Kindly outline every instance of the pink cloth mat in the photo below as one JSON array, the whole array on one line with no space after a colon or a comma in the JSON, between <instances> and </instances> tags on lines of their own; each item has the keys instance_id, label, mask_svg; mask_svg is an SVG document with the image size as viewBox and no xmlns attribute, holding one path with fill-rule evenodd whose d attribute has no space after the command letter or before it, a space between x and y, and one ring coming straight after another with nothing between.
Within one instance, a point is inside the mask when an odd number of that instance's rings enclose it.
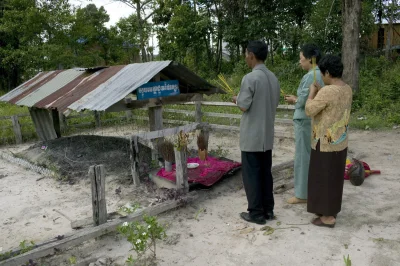
<instances>
[{"instance_id":1,"label":"pink cloth mat","mask_svg":"<svg viewBox=\"0 0 400 266\"><path fill-rule=\"evenodd\" d=\"M198 158L188 158L187 163L197 163L200 165L196 168L192 169L188 169L188 183L196 183L201 184L205 186L211 186L232 170L241 166L241 163L220 159L208 156L206 161L202 161ZM175 163L171 172L166 172L163 167L157 174L159 177L164 178L175 183L176 181Z\"/></svg>"}]
</instances>

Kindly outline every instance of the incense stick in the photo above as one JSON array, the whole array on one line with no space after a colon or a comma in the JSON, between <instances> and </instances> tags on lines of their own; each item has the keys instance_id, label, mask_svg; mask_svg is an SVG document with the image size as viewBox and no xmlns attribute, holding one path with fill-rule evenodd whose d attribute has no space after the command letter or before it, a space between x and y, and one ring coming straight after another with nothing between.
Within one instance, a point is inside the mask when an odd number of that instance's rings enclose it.
<instances>
[{"instance_id":1,"label":"incense stick","mask_svg":"<svg viewBox=\"0 0 400 266\"><path fill-rule=\"evenodd\" d=\"M313 75L313 80L315 84L316 81L316 58L314 55L312 58Z\"/></svg>"}]
</instances>

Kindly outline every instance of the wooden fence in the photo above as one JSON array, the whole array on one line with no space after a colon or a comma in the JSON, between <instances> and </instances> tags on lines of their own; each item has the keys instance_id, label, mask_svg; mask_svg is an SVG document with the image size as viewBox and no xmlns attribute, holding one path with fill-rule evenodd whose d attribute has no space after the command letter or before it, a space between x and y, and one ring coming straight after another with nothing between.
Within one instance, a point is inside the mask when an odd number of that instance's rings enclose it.
<instances>
[{"instance_id":1,"label":"wooden fence","mask_svg":"<svg viewBox=\"0 0 400 266\"><path fill-rule=\"evenodd\" d=\"M195 122L201 123L205 117L225 118L229 120L229 125L213 124L210 125L213 130L222 130L239 131L239 126L233 126L233 121L241 118L240 114L209 112L202 112L202 106L229 107L237 107L235 104L227 102L189 102L182 105L195 105L195 111L177 109L163 108L163 112L187 115L195 118ZM60 117L60 125L62 130L64 131L70 127L74 127L78 128L85 127L101 127L102 123L118 121L140 120L145 121L149 120L148 116L133 115L131 111L126 111L124 115L108 119L102 119L99 112L94 111L90 113L81 113L76 115L72 115L67 117L63 116ZM10 120L12 125L0 126L0 130L12 129L13 133L14 133L15 143L20 144L23 142L23 136L21 127L25 125L33 125L33 122L25 124L21 124L21 118L30 117L30 114L19 114L17 115L0 117L0 120ZM93 121L89 122L74 124L67 123L70 119L89 117L93 116ZM163 119L164 124L172 124L179 125L188 123L188 121L180 120ZM277 118L276 121L277 124L292 125L292 119L287 119ZM294 110L294 106L284 105L279 105L277 110ZM146 109L138 109L142 111Z\"/></svg>"}]
</instances>

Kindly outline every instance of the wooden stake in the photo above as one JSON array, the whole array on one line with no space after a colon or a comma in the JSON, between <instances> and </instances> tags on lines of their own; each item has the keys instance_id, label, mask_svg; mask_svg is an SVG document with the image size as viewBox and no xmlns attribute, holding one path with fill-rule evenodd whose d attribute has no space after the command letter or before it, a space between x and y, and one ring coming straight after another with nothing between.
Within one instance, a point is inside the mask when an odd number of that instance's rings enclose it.
<instances>
[{"instance_id":1,"label":"wooden stake","mask_svg":"<svg viewBox=\"0 0 400 266\"><path fill-rule=\"evenodd\" d=\"M195 122L200 123L202 122L202 117L203 113L202 115L201 104L202 106L201 101L196 101L195 104Z\"/></svg>"},{"instance_id":2,"label":"wooden stake","mask_svg":"<svg viewBox=\"0 0 400 266\"><path fill-rule=\"evenodd\" d=\"M105 179L106 177L105 172L104 165L98 165L96 166L91 166L89 170L89 175L91 180L92 196L93 218L94 227L99 225L107 222L107 212L105 194Z\"/></svg>"},{"instance_id":3,"label":"wooden stake","mask_svg":"<svg viewBox=\"0 0 400 266\"><path fill-rule=\"evenodd\" d=\"M30 259L34 260L52 254L57 250L65 249L74 246L78 245L86 241L103 235L117 230L118 225L119 227L124 222L140 221L145 213L149 216L155 216L178 207L185 203L191 202L196 198L196 194L191 193L180 201L168 201L156 206L148 208L144 210L136 212L122 219L117 219L105 224L100 225L96 227L92 227L84 229L76 233L65 235L63 239L59 240L53 239L42 244L37 244L38 247L30 251L9 259L0 262L0 266L19 266L26 263Z\"/></svg>"},{"instance_id":4,"label":"wooden stake","mask_svg":"<svg viewBox=\"0 0 400 266\"><path fill-rule=\"evenodd\" d=\"M139 185L140 187L139 170L139 160L138 141L138 137L136 136L132 136L130 139L130 153L131 169L131 173L133 181L134 186L138 187Z\"/></svg>"},{"instance_id":5,"label":"wooden stake","mask_svg":"<svg viewBox=\"0 0 400 266\"><path fill-rule=\"evenodd\" d=\"M96 128L101 126L101 122L100 113L98 111L94 111L95 123Z\"/></svg>"},{"instance_id":6,"label":"wooden stake","mask_svg":"<svg viewBox=\"0 0 400 266\"><path fill-rule=\"evenodd\" d=\"M175 153L176 173L176 189L179 190L183 191L185 193L189 192L188 178L187 171L187 156L186 152L183 148L179 149L179 150L176 148L174 149Z\"/></svg>"},{"instance_id":7,"label":"wooden stake","mask_svg":"<svg viewBox=\"0 0 400 266\"><path fill-rule=\"evenodd\" d=\"M21 128L18 117L19 116L15 115L11 117L12 122L13 126L13 130L15 135L16 142L17 144L21 144L23 142Z\"/></svg>"}]
</instances>

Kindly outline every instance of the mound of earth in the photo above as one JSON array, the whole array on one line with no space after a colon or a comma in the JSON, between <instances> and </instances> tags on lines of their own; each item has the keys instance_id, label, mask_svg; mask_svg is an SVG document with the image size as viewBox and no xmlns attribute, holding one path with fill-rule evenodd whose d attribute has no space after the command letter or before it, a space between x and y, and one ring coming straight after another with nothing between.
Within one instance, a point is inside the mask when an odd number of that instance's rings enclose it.
<instances>
[{"instance_id":1,"label":"mound of earth","mask_svg":"<svg viewBox=\"0 0 400 266\"><path fill-rule=\"evenodd\" d=\"M107 137L91 135L80 135L76 136L68 137L42 142L34 145L17 155L35 164L45 167L58 173L60 178L64 180L81 179L87 177L89 166L103 164L107 173L114 174L118 176L126 176L130 174L129 140L124 138L112 137Z\"/></svg>"}]
</instances>

